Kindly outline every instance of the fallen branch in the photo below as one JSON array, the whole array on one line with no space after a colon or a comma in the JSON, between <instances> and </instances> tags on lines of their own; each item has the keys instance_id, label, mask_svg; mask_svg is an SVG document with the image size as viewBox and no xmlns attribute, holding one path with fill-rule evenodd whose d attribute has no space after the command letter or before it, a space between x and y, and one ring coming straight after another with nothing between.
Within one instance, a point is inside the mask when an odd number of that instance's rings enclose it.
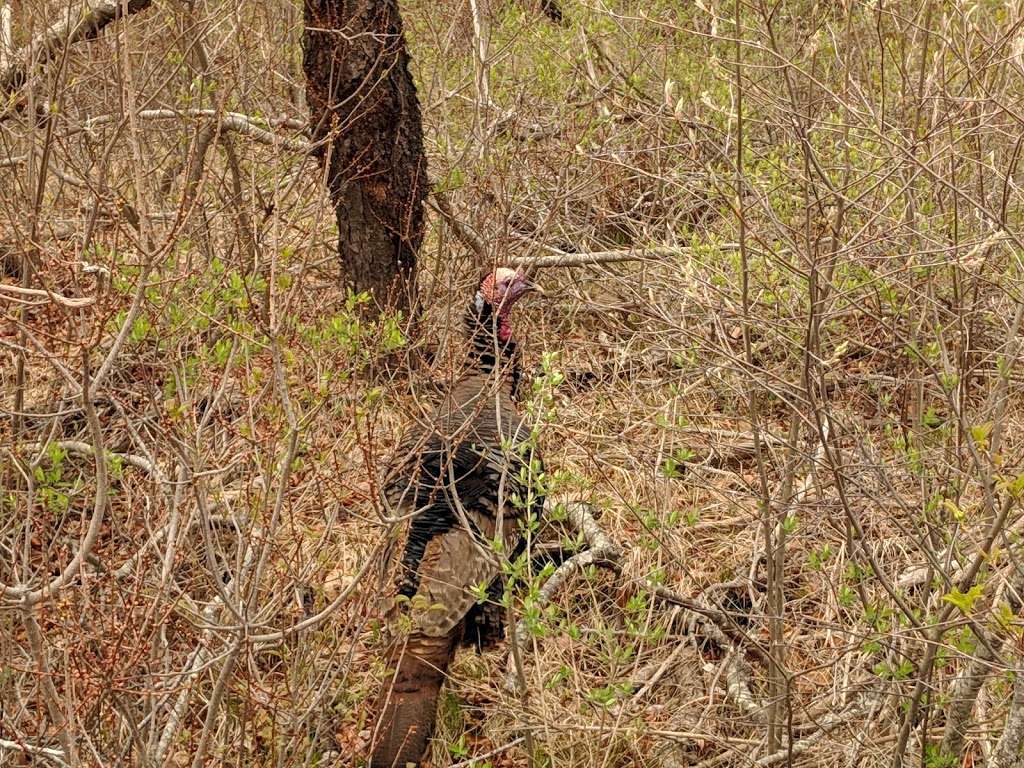
<instances>
[{"instance_id":1,"label":"fallen branch","mask_svg":"<svg viewBox=\"0 0 1024 768\"><path fill-rule=\"evenodd\" d=\"M990 768L1009 768L1020 765L1020 759L1021 747L1024 742L1024 672L1017 670L1015 676L1013 687L1013 694L1003 733L1000 738L990 760Z\"/></svg>"},{"instance_id":2,"label":"fallen branch","mask_svg":"<svg viewBox=\"0 0 1024 768\"><path fill-rule=\"evenodd\" d=\"M602 530L594 518L590 506L584 503L567 504L567 518L574 528L582 533L589 548L574 555L562 563L542 586L534 602L534 608L543 608L577 574L593 564L610 566L621 558L621 551ZM512 650L506 667L505 688L511 692L519 692L519 683L514 656L518 648L524 647L529 635L529 627L525 617L517 623L511 635Z\"/></svg>"},{"instance_id":3,"label":"fallen branch","mask_svg":"<svg viewBox=\"0 0 1024 768\"><path fill-rule=\"evenodd\" d=\"M908 569L895 580L895 587L900 590L906 590L926 584L936 575L936 570L929 565L918 565ZM961 575L963 570L959 563L954 561L951 565L948 574L951 582L957 581Z\"/></svg>"},{"instance_id":4,"label":"fallen branch","mask_svg":"<svg viewBox=\"0 0 1024 768\"><path fill-rule=\"evenodd\" d=\"M196 119L212 119L220 131L228 131L242 134L261 143L276 147L282 147L300 154L307 154L316 146L312 143L302 139L280 137L267 128L283 127L299 131L305 130L307 126L305 122L294 118L285 117L274 120L262 120L235 112L222 112L212 109L193 109L179 110L165 109L139 110L137 117L144 120L161 120L191 118ZM118 115L108 114L88 119L84 124L84 130L91 132L98 126L115 122L122 118Z\"/></svg>"},{"instance_id":5,"label":"fallen branch","mask_svg":"<svg viewBox=\"0 0 1024 768\"><path fill-rule=\"evenodd\" d=\"M946 722L939 753L959 758L963 750L965 739L978 696L984 684L994 673L998 654L1003 651L1005 641L992 639L993 643L979 643L967 663L952 684L949 699L945 709ZM1022 607L1021 594L1024 590L1024 576L1015 563L1010 563L1011 576L1006 585L1005 600L1012 614L1017 615ZM1019 676L1014 689L1014 700L1018 707L1024 703L1024 699L1017 703ZM1018 726L1024 730L1024 721ZM1009 718L1006 725L1009 732ZM1012 707L1010 717L1014 715ZM1024 719L1024 715L1017 716Z\"/></svg>"},{"instance_id":6,"label":"fallen branch","mask_svg":"<svg viewBox=\"0 0 1024 768\"><path fill-rule=\"evenodd\" d=\"M905 571L895 582L895 588L902 590L908 589L922 585L929 581L929 576L940 576L949 583L956 583L962 579L965 566L955 558L955 552L948 550L941 550L935 557L933 563L914 566ZM1009 537L1024 533L1024 516L1015 521L1007 527L1004 536ZM1013 589L1024 591L1024 583Z\"/></svg>"},{"instance_id":7,"label":"fallen branch","mask_svg":"<svg viewBox=\"0 0 1024 768\"><path fill-rule=\"evenodd\" d=\"M819 730L807 737L784 747L755 761L754 765L761 767L787 761L790 756L794 757L807 751L826 735L840 726L848 723L855 718L868 714L876 705L881 697L881 693L873 692L867 694L839 713L827 716L822 719Z\"/></svg>"},{"instance_id":8,"label":"fallen branch","mask_svg":"<svg viewBox=\"0 0 1024 768\"><path fill-rule=\"evenodd\" d=\"M70 11L66 19L55 23L26 45L4 60L10 62L0 74L0 91L6 94L15 91L27 81L30 70L40 66L57 57L66 47L81 41L96 38L106 26L124 16L144 10L150 6L152 0L102 0L101 2L89 3L83 13L72 18Z\"/></svg>"},{"instance_id":9,"label":"fallen branch","mask_svg":"<svg viewBox=\"0 0 1024 768\"><path fill-rule=\"evenodd\" d=\"M468 768L476 765L495 756L507 751L512 748L525 741L525 737L520 736L483 754L452 764L449 768Z\"/></svg>"},{"instance_id":10,"label":"fallen branch","mask_svg":"<svg viewBox=\"0 0 1024 768\"><path fill-rule=\"evenodd\" d=\"M724 664L724 677L728 696L736 705L738 709L755 723L761 724L766 723L765 704L759 701L754 694L752 682L753 673L751 665L744 659L742 651L733 646Z\"/></svg>"},{"instance_id":11,"label":"fallen branch","mask_svg":"<svg viewBox=\"0 0 1024 768\"><path fill-rule=\"evenodd\" d=\"M727 616L719 616L713 619L717 612L710 609L702 603L698 603L691 611L688 630L690 635L705 637L725 651L726 655L721 668L721 676L727 696L736 706L738 710L756 724L764 724L766 720L765 706L756 696L753 691L753 670L744 658L744 648L751 646L757 650L761 650L758 646L751 644L740 645L743 636L736 623ZM672 594L670 602L675 600L679 597Z\"/></svg>"},{"instance_id":12,"label":"fallen branch","mask_svg":"<svg viewBox=\"0 0 1024 768\"><path fill-rule=\"evenodd\" d=\"M753 691L752 669L735 645L730 644L727 656L721 667L721 676L727 696L734 702L739 710L756 724L763 724L765 720L765 705L758 700ZM652 673L642 673L633 677L633 685L642 685L633 696L633 700L639 700L652 690L669 669L679 663L678 658L682 652L691 646L679 642ZM717 635L716 642L729 642L711 624L713 633ZM672 610L675 612L683 610L677 606Z\"/></svg>"},{"instance_id":13,"label":"fallen branch","mask_svg":"<svg viewBox=\"0 0 1024 768\"><path fill-rule=\"evenodd\" d=\"M63 750L51 748L39 747L26 743L13 741L5 739L0 739L0 750L5 750L18 751L23 753L52 759L60 765L67 765L66 761L66 757Z\"/></svg>"},{"instance_id":14,"label":"fallen branch","mask_svg":"<svg viewBox=\"0 0 1024 768\"><path fill-rule=\"evenodd\" d=\"M545 245L543 249L549 253L543 256L525 257L515 260L514 265L538 269L553 267L574 267L598 264L646 260L663 260L674 257L691 256L700 249L689 247L660 246L619 250L597 251L581 253L568 253ZM713 246L722 251L736 251L739 246L733 242Z\"/></svg>"},{"instance_id":15,"label":"fallen branch","mask_svg":"<svg viewBox=\"0 0 1024 768\"><path fill-rule=\"evenodd\" d=\"M685 608L693 613L694 631L708 638L726 651L735 644L742 645L745 650L751 652L767 665L772 663L770 655L754 638L750 637L736 621L724 610L707 604L698 599L689 598L674 592L666 587L644 580L639 583L664 602Z\"/></svg>"},{"instance_id":16,"label":"fallen branch","mask_svg":"<svg viewBox=\"0 0 1024 768\"><path fill-rule=\"evenodd\" d=\"M651 670L650 666L632 676L632 685L640 687L633 695L633 700L640 700L653 689L670 668L675 666L677 658L688 646L683 643L678 643L666 657ZM672 615L669 620L669 626L673 623L676 614L683 609L677 607L673 608Z\"/></svg>"},{"instance_id":17,"label":"fallen branch","mask_svg":"<svg viewBox=\"0 0 1024 768\"><path fill-rule=\"evenodd\" d=\"M741 661L726 665L726 689L741 711L756 720L762 708L751 691L749 668L742 659L738 646L750 650L769 664L768 653L749 637L736 622L723 611L707 605L700 601L681 596L662 586L643 579L638 583L662 600L693 612L692 622L700 633ZM591 565L600 565L620 574L622 552L595 520L590 506L584 503L567 505L567 519L581 535L589 548L572 556L560 565L542 586L533 604L534 608L540 609L547 605L557 593L567 586L573 577ZM529 626L525 617L517 623L511 636L512 647L506 667L504 686L509 692L518 692L521 685L515 661L516 654L525 644L529 636Z\"/></svg>"},{"instance_id":18,"label":"fallen branch","mask_svg":"<svg viewBox=\"0 0 1024 768\"><path fill-rule=\"evenodd\" d=\"M0 160L0 168L17 166L26 162L28 158L28 154L24 154L20 155L12 156Z\"/></svg>"},{"instance_id":19,"label":"fallen branch","mask_svg":"<svg viewBox=\"0 0 1024 768\"><path fill-rule=\"evenodd\" d=\"M60 440L47 443L30 443L25 446L31 452L40 452L50 445L55 445L70 453L84 456L95 457L97 452L94 446L83 441L67 440ZM116 458L126 464L151 474L160 484L168 483L159 468L148 459L140 455L124 453L115 453L107 452L108 456Z\"/></svg>"},{"instance_id":20,"label":"fallen branch","mask_svg":"<svg viewBox=\"0 0 1024 768\"><path fill-rule=\"evenodd\" d=\"M95 297L68 297L43 289L36 289L0 283L0 294L6 293L25 296L40 297L69 308L81 308L95 304ZM31 303L21 301L17 299L5 299L21 303ZM46 302L30 302L34 304Z\"/></svg>"}]
</instances>

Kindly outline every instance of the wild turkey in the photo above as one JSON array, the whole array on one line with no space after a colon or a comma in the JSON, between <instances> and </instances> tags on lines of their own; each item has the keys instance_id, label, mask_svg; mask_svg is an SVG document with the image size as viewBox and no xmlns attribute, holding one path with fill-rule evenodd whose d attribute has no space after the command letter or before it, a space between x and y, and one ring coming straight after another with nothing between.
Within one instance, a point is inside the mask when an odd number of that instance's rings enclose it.
<instances>
[{"instance_id":1,"label":"wild turkey","mask_svg":"<svg viewBox=\"0 0 1024 768\"><path fill-rule=\"evenodd\" d=\"M384 490L393 512L411 516L394 603L389 615L392 624L405 624L404 639L393 642L388 667L395 670L378 702L379 719L369 768L392 768L422 761L435 724L437 697L449 664L459 644L484 647L501 638L501 607L492 602L478 604L480 586L486 586L492 599L501 594L500 557L516 551L528 480L521 470L531 460L536 468L539 456L522 457L517 449L529 434L516 411L514 401L521 376L510 320L512 306L534 287L522 272L500 267L484 277L464 318L470 341L466 373L451 386L428 426L409 431L398 450L397 468ZM544 501L534 496L531 511L539 513Z\"/></svg>"}]
</instances>

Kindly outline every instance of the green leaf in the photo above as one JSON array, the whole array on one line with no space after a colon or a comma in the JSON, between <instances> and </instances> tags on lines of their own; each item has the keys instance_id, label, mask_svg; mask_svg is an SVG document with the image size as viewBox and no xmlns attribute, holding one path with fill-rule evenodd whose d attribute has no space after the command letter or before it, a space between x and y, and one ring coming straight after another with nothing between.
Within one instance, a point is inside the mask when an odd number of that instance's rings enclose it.
<instances>
[{"instance_id":1,"label":"green leaf","mask_svg":"<svg viewBox=\"0 0 1024 768\"><path fill-rule=\"evenodd\" d=\"M931 429L935 429L939 427L943 424L944 420L938 413L934 407L929 407L926 411L922 418L923 425Z\"/></svg>"},{"instance_id":2,"label":"green leaf","mask_svg":"<svg viewBox=\"0 0 1024 768\"><path fill-rule=\"evenodd\" d=\"M1011 607L1006 603L1000 603L995 617L996 621L1002 629L1007 630L1012 626L1016 618L1015 614Z\"/></svg>"},{"instance_id":3,"label":"green leaf","mask_svg":"<svg viewBox=\"0 0 1024 768\"><path fill-rule=\"evenodd\" d=\"M950 499L944 499L942 505L950 513L957 522L963 522L965 518L965 514L962 509L957 506L957 504Z\"/></svg>"},{"instance_id":4,"label":"green leaf","mask_svg":"<svg viewBox=\"0 0 1024 768\"><path fill-rule=\"evenodd\" d=\"M483 604L487 599L488 585L485 581L472 586L471 591L478 604Z\"/></svg>"},{"instance_id":5,"label":"green leaf","mask_svg":"<svg viewBox=\"0 0 1024 768\"><path fill-rule=\"evenodd\" d=\"M969 615L976 601L982 596L983 590L983 585L973 585L966 594L955 588L950 592L943 595L942 599L960 609L965 615Z\"/></svg>"},{"instance_id":6,"label":"green leaf","mask_svg":"<svg viewBox=\"0 0 1024 768\"><path fill-rule=\"evenodd\" d=\"M1007 488L1012 495L1019 496L1024 490L1024 473L1022 473L1007 484Z\"/></svg>"},{"instance_id":7,"label":"green leaf","mask_svg":"<svg viewBox=\"0 0 1024 768\"><path fill-rule=\"evenodd\" d=\"M980 425L972 426L970 430L971 436L976 445L980 447L985 447L993 427L993 422L989 422Z\"/></svg>"}]
</instances>

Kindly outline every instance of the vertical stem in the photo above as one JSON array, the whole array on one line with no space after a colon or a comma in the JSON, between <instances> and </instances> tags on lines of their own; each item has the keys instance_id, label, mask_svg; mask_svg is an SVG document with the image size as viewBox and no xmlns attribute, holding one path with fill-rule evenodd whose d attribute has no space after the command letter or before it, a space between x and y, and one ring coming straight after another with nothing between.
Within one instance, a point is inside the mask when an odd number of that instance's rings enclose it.
<instances>
[{"instance_id":1,"label":"vertical stem","mask_svg":"<svg viewBox=\"0 0 1024 768\"><path fill-rule=\"evenodd\" d=\"M42 632L35 615L35 607L27 604L23 607L23 624L39 675L40 686L49 717L57 732L69 765L74 766L78 764L74 741L71 737L67 719L61 705L61 699L54 686L50 669L46 659Z\"/></svg>"},{"instance_id":2,"label":"vertical stem","mask_svg":"<svg viewBox=\"0 0 1024 768\"><path fill-rule=\"evenodd\" d=\"M523 711L525 744L527 754L528 768L534 768L536 751L533 736L533 730L529 721L529 689L526 680L521 648L517 630L517 625L513 620L513 613L510 606L506 614L506 623L509 628L509 639L517 686Z\"/></svg>"},{"instance_id":3,"label":"vertical stem","mask_svg":"<svg viewBox=\"0 0 1024 768\"><path fill-rule=\"evenodd\" d=\"M755 386L752 381L748 389L748 404L760 485L761 496L759 501L766 551L769 604L768 604L772 662L769 677L768 727L766 753L771 754L779 750L780 730L779 715L784 686L781 682L781 660L775 655L781 650L781 603L777 598L781 590L777 575L777 556L775 550L775 522L773 518L760 433L758 404ZM748 374L754 367L750 330L749 258L747 243L744 197L744 139L741 24L741 0L734 0L736 111L737 126L735 187L741 274L742 323L744 358Z\"/></svg>"},{"instance_id":4,"label":"vertical stem","mask_svg":"<svg viewBox=\"0 0 1024 768\"><path fill-rule=\"evenodd\" d=\"M250 217L245 208L245 202L242 181L242 171L238 154L234 147L234 143L229 135L221 135L221 141L227 160L227 166L230 172L231 194L231 204L234 210L239 239L241 243L240 249L245 262L243 273L250 274L256 272L258 268L257 259L256 238ZM267 304L267 297L264 296L264 309Z\"/></svg>"},{"instance_id":5,"label":"vertical stem","mask_svg":"<svg viewBox=\"0 0 1024 768\"><path fill-rule=\"evenodd\" d=\"M0 5L0 69L6 69L9 60L13 52L12 19L12 12L10 7L6 2Z\"/></svg>"},{"instance_id":6,"label":"vertical stem","mask_svg":"<svg viewBox=\"0 0 1024 768\"><path fill-rule=\"evenodd\" d=\"M491 104L489 89L488 64L488 32L480 0L470 0L472 18L474 45L474 63L477 98L475 116L479 145L478 149L481 157L485 156L487 151L486 132L487 117Z\"/></svg>"},{"instance_id":7,"label":"vertical stem","mask_svg":"<svg viewBox=\"0 0 1024 768\"><path fill-rule=\"evenodd\" d=\"M244 639L244 631L239 631L217 679L208 704L203 726L192 764L192 768L203 768L212 733L215 729L218 712L229 682L233 674Z\"/></svg>"}]
</instances>

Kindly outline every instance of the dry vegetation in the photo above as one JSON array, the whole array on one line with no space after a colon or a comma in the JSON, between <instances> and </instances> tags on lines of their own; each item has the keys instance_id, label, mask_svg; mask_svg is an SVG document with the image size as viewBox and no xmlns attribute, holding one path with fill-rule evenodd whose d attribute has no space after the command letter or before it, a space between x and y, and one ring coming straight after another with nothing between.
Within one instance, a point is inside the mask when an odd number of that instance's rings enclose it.
<instances>
[{"instance_id":1,"label":"dry vegetation","mask_svg":"<svg viewBox=\"0 0 1024 768\"><path fill-rule=\"evenodd\" d=\"M409 348L393 319L370 325L338 288L332 212L306 138L298 6L291 2L160 1L57 54L0 111L0 480L0 765L347 765L361 755L373 721L367 707L381 675L380 606L395 532L382 523L374 486L399 429L456 369L458 318L482 264L535 258L551 298L519 309L518 331L538 380L529 397L555 500L589 502L616 558L557 576L542 561L594 546L558 508L536 534L533 567L518 574L510 610L524 619L522 680L507 674L507 653L462 654L453 667L434 750L435 765L526 765L531 740L534 766L1012 765L1024 727L1020 617L1022 507L1020 405L1024 8L1018 0L871 3L565 0L561 26L528 2L404 2L435 193L422 260L429 364L380 368L378 352ZM5 69L21 46L80 2L15 2Z\"/></svg>"}]
</instances>

